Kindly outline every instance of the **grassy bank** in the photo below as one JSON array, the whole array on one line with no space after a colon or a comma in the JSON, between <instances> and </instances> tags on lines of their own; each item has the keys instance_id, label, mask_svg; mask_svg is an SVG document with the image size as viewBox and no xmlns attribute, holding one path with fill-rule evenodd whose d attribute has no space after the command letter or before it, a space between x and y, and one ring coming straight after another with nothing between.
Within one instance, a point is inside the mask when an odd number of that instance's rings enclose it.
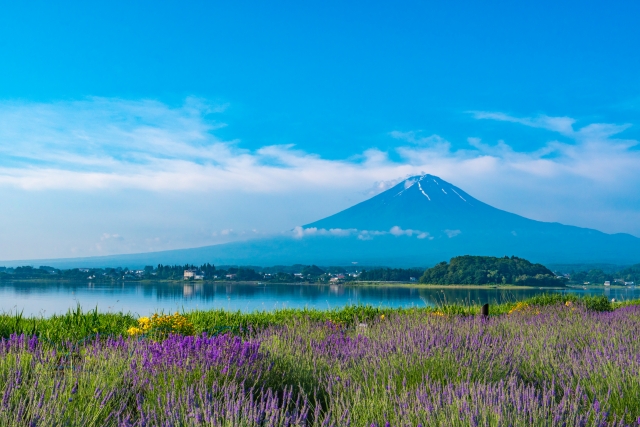
<instances>
[{"instance_id":1,"label":"grassy bank","mask_svg":"<svg viewBox=\"0 0 640 427\"><path fill-rule=\"evenodd\" d=\"M287 325L302 321L315 322L331 322L346 326L351 326L376 319L383 315L419 315L437 312L449 315L470 316L480 314L481 305L441 304L435 307L413 308L387 308L357 305L328 310L306 309L283 309L245 313L240 311L212 310L199 310L182 313L194 326L196 333L218 334L227 331L238 333L251 329L262 329L270 326ZM74 310L70 310L66 314L47 317L27 317L19 313L10 313L0 314L0 337L8 337L12 334L34 335L52 342L68 340L79 341L92 337L97 334L105 336L124 336L129 328L137 324L137 317L130 313L101 313L97 309L84 311L79 306ZM624 305L640 304L640 300L611 303L605 296L591 297L580 297L573 294L544 294L521 301L490 305L489 312L491 316L507 314L516 307L517 303L541 307L569 302L583 305L593 311L609 311Z\"/></svg>"}]
</instances>

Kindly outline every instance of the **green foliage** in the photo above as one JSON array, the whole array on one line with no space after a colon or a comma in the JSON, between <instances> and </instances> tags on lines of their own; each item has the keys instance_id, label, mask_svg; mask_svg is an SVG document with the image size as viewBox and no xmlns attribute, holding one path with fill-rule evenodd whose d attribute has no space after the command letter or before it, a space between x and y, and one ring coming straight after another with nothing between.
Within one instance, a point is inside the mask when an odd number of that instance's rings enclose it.
<instances>
[{"instance_id":1,"label":"green foliage","mask_svg":"<svg viewBox=\"0 0 640 427\"><path fill-rule=\"evenodd\" d=\"M285 309L270 311L260 311L245 313L239 311L233 312L222 310L199 310L185 313L186 317L193 323L197 332L219 333L227 330L234 331L246 331L250 329L260 329L271 326L284 325L290 325L300 321L319 322L331 322L346 325L353 325L359 322L365 322L379 317L384 314L402 311L397 309L358 305L353 305L337 309L328 310L304 309Z\"/></svg>"},{"instance_id":2,"label":"green foliage","mask_svg":"<svg viewBox=\"0 0 640 427\"><path fill-rule=\"evenodd\" d=\"M24 317L22 313L6 314L0 315L0 337L6 338L12 334L19 334L34 335L53 342L71 341L76 342L98 335L124 335L127 329L136 324L136 319L132 314L114 313L99 313L96 309L85 312L78 305L76 309L71 309L64 315L54 315L47 318L41 317Z\"/></svg>"},{"instance_id":3,"label":"green foliage","mask_svg":"<svg viewBox=\"0 0 640 427\"><path fill-rule=\"evenodd\" d=\"M622 269L618 266L602 264L604 265L568 265L558 266L558 270L568 273L571 283L582 284L603 285L606 280L614 284L617 280L619 284L623 284L619 282L633 282L637 284L640 282L640 264L636 264Z\"/></svg>"},{"instance_id":4,"label":"green foliage","mask_svg":"<svg viewBox=\"0 0 640 427\"><path fill-rule=\"evenodd\" d=\"M426 270L420 279L421 283L446 285L451 284L474 284L478 285L491 284L511 284L531 286L564 286L564 280L556 278L552 271L540 264L534 264L524 259L513 256L503 258L479 256L462 256L451 258L450 263L442 262L432 268Z\"/></svg>"},{"instance_id":5,"label":"green foliage","mask_svg":"<svg viewBox=\"0 0 640 427\"><path fill-rule=\"evenodd\" d=\"M582 283L597 284L602 285L606 281L613 282L614 278L614 274L605 273L605 272L599 269L593 269L586 272L581 272L575 273L571 275L571 282L582 284Z\"/></svg>"},{"instance_id":6,"label":"green foliage","mask_svg":"<svg viewBox=\"0 0 640 427\"><path fill-rule=\"evenodd\" d=\"M155 270L150 266L145 267L143 279L151 279L155 278L158 279L181 280L184 278L184 270L195 270L199 272L204 273L205 277L211 277L220 273L214 265L207 263L198 267L194 265L176 265L172 266L159 264Z\"/></svg>"},{"instance_id":7,"label":"green foliage","mask_svg":"<svg viewBox=\"0 0 640 427\"><path fill-rule=\"evenodd\" d=\"M363 270L358 277L358 281L399 281L408 282L412 277L417 279L422 275L424 270L416 268L412 269L403 269L377 268L379 269Z\"/></svg>"},{"instance_id":8,"label":"green foliage","mask_svg":"<svg viewBox=\"0 0 640 427\"><path fill-rule=\"evenodd\" d=\"M615 275L619 278L627 282L631 282L640 283L640 264L636 264L632 266L622 270Z\"/></svg>"},{"instance_id":9,"label":"green foliage","mask_svg":"<svg viewBox=\"0 0 640 427\"><path fill-rule=\"evenodd\" d=\"M274 326L329 322L348 327L374 321L382 316L407 315L418 315L437 312L447 315L465 316L478 315L481 309L480 305L451 304L445 302L434 307L412 308L386 308L367 305L354 305L328 310L306 309L283 309L271 311L258 311L247 313L222 310L198 310L181 313L194 327L196 333L204 332L215 335L226 332L241 334ZM35 335L53 342L80 342L98 335L105 336L114 336L127 335L127 331L132 327L138 327L138 316L128 313L100 313L95 309L84 312L78 307L64 314L47 317L25 317L20 313L10 313L0 314L0 338L5 338L13 334ZM635 300L612 303L604 296L589 296L581 297L574 294L549 293L532 297L521 301L531 306L561 305L569 301L595 311L608 311L628 305L640 305L640 300ZM490 304L490 315L505 315L516 305L516 301L499 304Z\"/></svg>"},{"instance_id":10,"label":"green foliage","mask_svg":"<svg viewBox=\"0 0 640 427\"><path fill-rule=\"evenodd\" d=\"M36 282L56 280L101 282L155 280L182 281L184 277L184 270L191 269L204 274L205 280L262 281L280 283L290 283L303 281L326 282L330 275L345 274L345 280L354 280L349 274L355 272L355 267L320 267L316 265L301 265L264 267L246 266L223 266L218 268L211 264L207 263L199 266L189 264L181 265L171 265L146 266L141 270L131 270L127 268L78 268L62 270L47 266L34 267L26 266L12 268L0 267L0 281L17 281L24 280ZM562 279L557 278L550 270L539 264L533 264L518 257L502 258L463 256L454 258L449 263L443 262L425 271L418 268L403 269L377 268L362 271L356 280L363 281L390 281L409 282L411 277L420 278L421 283L438 284L511 284L538 287L554 287L563 286ZM571 270L569 276L572 283L582 284L586 282L602 285L605 281L640 282L640 263L620 270L610 266L575 272ZM561 269L570 269L572 265L562 265ZM585 268L589 266L576 265Z\"/></svg>"},{"instance_id":11,"label":"green foliage","mask_svg":"<svg viewBox=\"0 0 640 427\"><path fill-rule=\"evenodd\" d=\"M552 305L563 304L569 301L574 303L581 299L578 295L570 293L566 294L554 293L544 293L546 294L537 295L529 298L524 301L530 305L539 306L547 306Z\"/></svg>"},{"instance_id":12,"label":"green foliage","mask_svg":"<svg viewBox=\"0 0 640 427\"><path fill-rule=\"evenodd\" d=\"M219 270L218 274L223 276L230 275L235 275L234 280L246 281L250 281L261 280L263 277L263 275L258 273L252 268L236 267L232 267L227 270Z\"/></svg>"},{"instance_id":13,"label":"green foliage","mask_svg":"<svg viewBox=\"0 0 640 427\"><path fill-rule=\"evenodd\" d=\"M555 275L543 274L537 274L534 276L522 275L515 278L515 284L520 286L543 287L556 287L565 285L564 279L556 277Z\"/></svg>"},{"instance_id":14,"label":"green foliage","mask_svg":"<svg viewBox=\"0 0 640 427\"><path fill-rule=\"evenodd\" d=\"M610 311L614 310L612 304L608 298L604 296L587 296L582 299L582 301L588 309L595 311L601 311L599 312Z\"/></svg>"},{"instance_id":15,"label":"green foliage","mask_svg":"<svg viewBox=\"0 0 640 427\"><path fill-rule=\"evenodd\" d=\"M315 277L319 276L323 274L324 274L324 270L315 265L311 265L309 266L305 266L302 270L301 272L304 277L310 276Z\"/></svg>"}]
</instances>

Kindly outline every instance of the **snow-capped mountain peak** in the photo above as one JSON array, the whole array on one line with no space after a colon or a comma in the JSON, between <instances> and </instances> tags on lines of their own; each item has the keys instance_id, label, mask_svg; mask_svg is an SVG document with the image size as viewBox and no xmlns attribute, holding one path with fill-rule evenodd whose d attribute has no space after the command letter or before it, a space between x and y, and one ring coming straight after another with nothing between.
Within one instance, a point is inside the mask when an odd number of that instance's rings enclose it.
<instances>
[{"instance_id":1,"label":"snow-capped mountain peak","mask_svg":"<svg viewBox=\"0 0 640 427\"><path fill-rule=\"evenodd\" d=\"M415 176L408 178L393 188L400 187L400 191L395 193L394 197L404 196L407 197L417 192L423 196L428 201L451 203L456 203L459 201L470 204L468 201L471 197L458 188L447 182L433 175L426 174L419 176ZM447 200L446 198L452 196L454 200Z\"/></svg>"}]
</instances>

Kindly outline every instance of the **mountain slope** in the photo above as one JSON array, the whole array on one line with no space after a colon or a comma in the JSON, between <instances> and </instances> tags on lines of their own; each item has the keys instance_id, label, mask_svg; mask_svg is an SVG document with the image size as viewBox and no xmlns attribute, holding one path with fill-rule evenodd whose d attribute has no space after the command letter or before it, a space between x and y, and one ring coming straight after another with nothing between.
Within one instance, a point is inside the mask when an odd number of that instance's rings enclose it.
<instances>
[{"instance_id":1,"label":"mountain slope","mask_svg":"<svg viewBox=\"0 0 640 427\"><path fill-rule=\"evenodd\" d=\"M161 263L201 263L259 265L294 264L345 265L356 261L362 265L409 266L430 266L458 255L478 255L495 256L514 255L542 263L577 263L608 262L616 264L633 264L640 261L640 239L627 234L607 234L595 230L533 220L492 207L474 198L459 188L432 175L412 177L376 196L336 214L275 237L198 248L150 253L66 260L44 260L29 263L63 267L76 266L126 266L130 268ZM14 261L3 265L19 265L22 261Z\"/></svg>"},{"instance_id":2,"label":"mountain slope","mask_svg":"<svg viewBox=\"0 0 640 427\"><path fill-rule=\"evenodd\" d=\"M460 189L432 175L426 175L410 178L388 190L372 198L336 214L305 226L305 228L313 227L330 229L335 228L381 229L388 230L395 225L405 229L420 229L431 224L450 229L468 225L474 217L491 218L491 214L495 215L500 219L507 217L521 218L515 215L496 209L479 201Z\"/></svg>"},{"instance_id":3,"label":"mountain slope","mask_svg":"<svg viewBox=\"0 0 640 427\"><path fill-rule=\"evenodd\" d=\"M608 234L595 230L533 220L495 208L476 199L459 188L432 175L424 175L410 178L383 193L334 215L305 226L305 228L332 229L356 228L380 231L396 229L396 235L415 235L424 242L409 239L402 243L403 249L390 250L389 253L403 254L406 260L415 259L416 252L433 263L438 256L444 261L448 255L453 256L467 254L500 256L516 254L539 262L559 262L563 260L594 262L605 259L616 264L640 260L640 239L627 234Z\"/></svg>"}]
</instances>

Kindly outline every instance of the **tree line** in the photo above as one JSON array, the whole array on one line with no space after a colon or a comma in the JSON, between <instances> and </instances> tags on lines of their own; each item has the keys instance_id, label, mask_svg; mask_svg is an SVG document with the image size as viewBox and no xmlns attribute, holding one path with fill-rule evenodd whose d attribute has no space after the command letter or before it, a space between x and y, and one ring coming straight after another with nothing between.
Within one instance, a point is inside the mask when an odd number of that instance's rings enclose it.
<instances>
[{"instance_id":1,"label":"tree line","mask_svg":"<svg viewBox=\"0 0 640 427\"><path fill-rule=\"evenodd\" d=\"M218 267L209 263L198 265L191 264L146 266L142 269L116 268L88 268L58 269L47 266L38 267L26 266L12 268L0 267L0 280L72 280L113 281L122 280L126 281L183 280L185 270L191 270L206 280L237 281L262 281L286 283L297 282L318 282L329 281L332 277L340 276L341 281L354 280L357 272L354 268L348 268L335 266L322 268L315 265L306 265L298 264L290 266L257 267L247 266L226 266Z\"/></svg>"},{"instance_id":2,"label":"tree line","mask_svg":"<svg viewBox=\"0 0 640 427\"><path fill-rule=\"evenodd\" d=\"M602 284L606 281L608 281L612 284L618 282L619 284L632 282L637 285L640 280L640 263L629 267L623 268L614 273L606 272L601 269L591 269L587 271L581 271L577 272L571 271L568 275L572 284Z\"/></svg>"},{"instance_id":3,"label":"tree line","mask_svg":"<svg viewBox=\"0 0 640 427\"><path fill-rule=\"evenodd\" d=\"M572 284L603 284L606 280L613 284L636 283L640 282L640 264L622 268L615 272L602 270L597 268L578 272L572 271L561 278L543 265L532 263L522 258L514 257L461 256L452 258L449 262L442 262L429 269L417 268L388 268L382 267L359 270L356 266L343 267L337 266L324 267L298 264L287 266L260 267L256 266L216 266L209 263L198 265L191 264L146 266L142 269L116 268L90 268L58 269L47 266L36 267L26 266L11 268L0 267L0 280L49 280L53 279L102 281L183 280L185 270L193 270L205 276L205 280L236 281L259 281L279 283L310 282L326 283L333 279L341 282L360 281L383 282L406 282L418 280L422 283L443 285L466 284L475 285L508 284L530 286L563 286L567 281Z\"/></svg>"},{"instance_id":4,"label":"tree line","mask_svg":"<svg viewBox=\"0 0 640 427\"><path fill-rule=\"evenodd\" d=\"M367 271L368 270L363 270L358 277L358 281L391 281L404 282L415 281L424 274L424 269L418 268L403 269L401 268L378 268Z\"/></svg>"}]
</instances>

